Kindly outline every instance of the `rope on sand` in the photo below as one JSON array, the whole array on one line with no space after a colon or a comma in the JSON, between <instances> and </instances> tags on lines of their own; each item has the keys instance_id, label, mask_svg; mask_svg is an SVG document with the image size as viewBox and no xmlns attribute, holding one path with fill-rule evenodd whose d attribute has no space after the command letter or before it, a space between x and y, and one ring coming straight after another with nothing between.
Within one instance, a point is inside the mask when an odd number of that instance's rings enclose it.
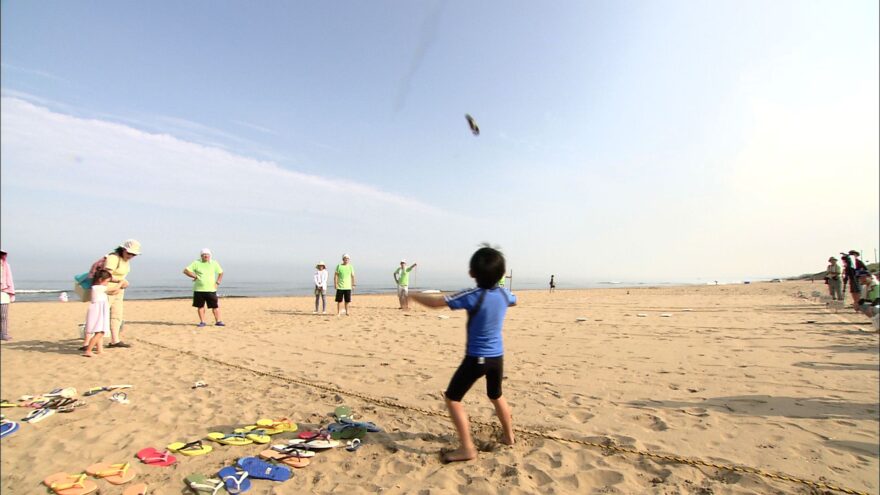
<instances>
[{"instance_id":1,"label":"rope on sand","mask_svg":"<svg viewBox=\"0 0 880 495\"><path fill-rule=\"evenodd\" d=\"M695 458L663 454L616 445L609 441L602 443L563 437L557 434L522 428L514 427L516 433L567 443L571 443L599 449L607 453L615 453L635 455L672 463L706 467L726 471L756 475L775 480L798 483L818 489L829 490L854 495L869 495L868 493L822 482L813 481L783 474L770 472L747 466L738 466L713 463ZM367 402L395 409L418 412L428 416L446 418L447 412L407 405L386 399L370 396L359 392L341 389L335 386L285 376L270 372L258 370L214 358L136 338L132 338L137 342L176 352L225 366L284 381L310 387L332 393L359 398ZM485 427L496 429L495 424L472 419L471 423Z\"/></svg>"}]
</instances>

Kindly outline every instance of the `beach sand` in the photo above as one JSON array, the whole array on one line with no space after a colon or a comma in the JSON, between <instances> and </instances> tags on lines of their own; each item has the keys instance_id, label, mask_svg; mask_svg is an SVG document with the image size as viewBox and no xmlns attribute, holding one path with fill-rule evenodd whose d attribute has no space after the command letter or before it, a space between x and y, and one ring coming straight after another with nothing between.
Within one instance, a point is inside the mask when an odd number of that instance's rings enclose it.
<instances>
[{"instance_id":1,"label":"beach sand","mask_svg":"<svg viewBox=\"0 0 880 495\"><path fill-rule=\"evenodd\" d=\"M174 467L141 465L133 455L142 448L202 438L208 433L250 424L260 418L291 418L305 428L326 424L337 405L348 404L361 419L377 423L385 431L370 434L357 452L336 449L320 453L285 484L255 479L250 493L519 493L716 494L827 493L803 483L702 465L737 466L878 494L878 373L878 337L865 317L848 310L833 312L808 295L826 286L808 281L742 285L517 292L520 304L507 313L504 394L511 406L518 437L515 447L500 445L494 412L481 379L464 399L480 451L476 461L443 465L440 450L455 447L456 438L440 395L463 356L466 314L418 307L406 314L397 309L396 295L354 296L351 317L313 315L311 297L223 299L224 327L195 328L196 313L187 300L127 301L124 339L134 346L129 349L106 349L102 357L80 357L77 324L84 320L86 303L14 303L9 310L12 341L2 343L2 397L11 400L57 388L131 384L128 405L111 402L107 391L84 399L88 406L22 428L0 442L0 491L5 494L47 493L40 480L57 471L79 472L95 462L129 462L156 494L187 494L183 478L194 473L212 474L243 456L258 454L264 446L214 446L214 452L201 457L182 457ZM101 494L120 494L123 488L99 479ZM19 421L28 411L23 408L3 408L6 417ZM689 458L697 464L676 463L662 456ZM191 389L195 381L205 381L208 387Z\"/></svg>"}]
</instances>

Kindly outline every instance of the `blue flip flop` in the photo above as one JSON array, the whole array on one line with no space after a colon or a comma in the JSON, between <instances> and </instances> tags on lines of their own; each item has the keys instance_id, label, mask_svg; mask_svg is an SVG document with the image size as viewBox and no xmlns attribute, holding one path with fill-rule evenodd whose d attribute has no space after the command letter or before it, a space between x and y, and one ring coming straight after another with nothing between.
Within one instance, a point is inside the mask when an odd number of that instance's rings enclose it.
<instances>
[{"instance_id":1,"label":"blue flip flop","mask_svg":"<svg viewBox=\"0 0 880 495\"><path fill-rule=\"evenodd\" d=\"M0 426L0 438L3 438L17 431L20 427L19 423L12 421L4 421Z\"/></svg>"},{"instance_id":2,"label":"blue flip flop","mask_svg":"<svg viewBox=\"0 0 880 495\"><path fill-rule=\"evenodd\" d=\"M228 466L223 468L218 472L218 476L223 482L228 493L234 494L246 492L251 488L251 482L249 478L249 473L245 471L238 471L234 466Z\"/></svg>"},{"instance_id":3,"label":"blue flip flop","mask_svg":"<svg viewBox=\"0 0 880 495\"><path fill-rule=\"evenodd\" d=\"M360 427L364 428L369 432L381 432L382 429L372 422L365 422L352 420L351 418L343 418L339 421L346 425L351 425Z\"/></svg>"},{"instance_id":4,"label":"blue flip flop","mask_svg":"<svg viewBox=\"0 0 880 495\"><path fill-rule=\"evenodd\" d=\"M292 477L292 472L290 468L284 466L274 465L254 457L245 457L240 459L236 462L240 468L247 472L249 477L259 479L266 479L274 481L285 481Z\"/></svg>"}]
</instances>

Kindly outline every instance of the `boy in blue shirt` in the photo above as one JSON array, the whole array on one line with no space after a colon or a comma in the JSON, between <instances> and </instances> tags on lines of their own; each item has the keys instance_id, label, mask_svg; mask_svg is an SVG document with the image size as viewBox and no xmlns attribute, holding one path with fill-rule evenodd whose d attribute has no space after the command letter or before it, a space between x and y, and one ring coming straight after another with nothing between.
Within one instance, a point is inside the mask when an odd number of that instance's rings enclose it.
<instances>
[{"instance_id":1,"label":"boy in blue shirt","mask_svg":"<svg viewBox=\"0 0 880 495\"><path fill-rule=\"evenodd\" d=\"M436 308L447 306L453 310L464 309L468 311L466 356L453 376L445 393L445 401L460 440L459 448L444 455L444 462L466 461L476 458L477 452L471 435L468 416L460 400L480 377L486 376L487 394L493 404L502 427L502 443L509 445L515 444L510 408L502 395L503 360L502 324L508 307L516 304L516 297L506 289L498 286L498 281L506 273L505 259L499 251L487 246L476 251L471 257L469 274L477 281L477 288L463 291L453 295L443 296L424 294L410 294L409 298L426 306Z\"/></svg>"}]
</instances>

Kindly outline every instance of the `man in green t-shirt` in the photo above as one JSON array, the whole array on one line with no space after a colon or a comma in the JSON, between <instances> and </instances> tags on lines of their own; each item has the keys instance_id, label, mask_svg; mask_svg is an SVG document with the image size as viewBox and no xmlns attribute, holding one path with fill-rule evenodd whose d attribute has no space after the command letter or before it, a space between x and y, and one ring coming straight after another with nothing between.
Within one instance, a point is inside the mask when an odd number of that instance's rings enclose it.
<instances>
[{"instance_id":1,"label":"man in green t-shirt","mask_svg":"<svg viewBox=\"0 0 880 495\"><path fill-rule=\"evenodd\" d=\"M342 264L337 265L334 275L334 283L336 290L335 300L337 303L337 316L340 316L340 303L344 302L344 314L349 315L349 304L351 300L352 290L356 285L355 278L355 272L353 267L350 263L350 258L348 254L344 254L342 258Z\"/></svg>"},{"instance_id":2,"label":"man in green t-shirt","mask_svg":"<svg viewBox=\"0 0 880 495\"><path fill-rule=\"evenodd\" d=\"M193 279L193 307L197 308L200 322L197 327L205 327L205 305L212 309L216 326L225 326L220 316L219 302L217 295L217 287L221 284L223 276L223 270L219 263L211 259L212 255L210 249L206 248L201 250L200 259L193 262L183 270L184 274Z\"/></svg>"},{"instance_id":3,"label":"man in green t-shirt","mask_svg":"<svg viewBox=\"0 0 880 495\"><path fill-rule=\"evenodd\" d=\"M400 307L399 309L408 310L408 281L410 272L417 266L417 262L408 267L406 266L406 260L400 260L400 267L396 269L393 275L396 283Z\"/></svg>"}]
</instances>

